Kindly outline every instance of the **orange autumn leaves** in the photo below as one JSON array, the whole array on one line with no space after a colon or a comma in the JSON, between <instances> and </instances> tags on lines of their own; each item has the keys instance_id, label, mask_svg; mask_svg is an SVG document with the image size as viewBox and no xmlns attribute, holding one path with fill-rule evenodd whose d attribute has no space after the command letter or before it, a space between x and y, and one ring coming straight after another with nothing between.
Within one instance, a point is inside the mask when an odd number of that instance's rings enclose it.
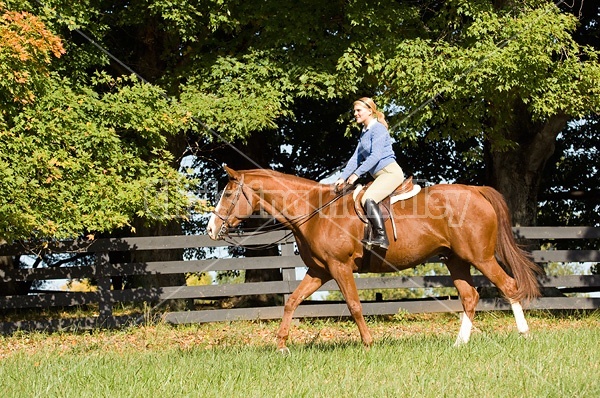
<instances>
[{"instance_id":1,"label":"orange autumn leaves","mask_svg":"<svg viewBox=\"0 0 600 398\"><path fill-rule=\"evenodd\" d=\"M54 57L58 58L66 52L61 39L49 30L40 18L26 12L6 10L4 4L0 2L0 75L1 85L0 90L4 91L3 96L8 96L12 101L24 104L33 102L35 98L35 86L39 85L42 79L48 75L48 66Z\"/></svg>"}]
</instances>

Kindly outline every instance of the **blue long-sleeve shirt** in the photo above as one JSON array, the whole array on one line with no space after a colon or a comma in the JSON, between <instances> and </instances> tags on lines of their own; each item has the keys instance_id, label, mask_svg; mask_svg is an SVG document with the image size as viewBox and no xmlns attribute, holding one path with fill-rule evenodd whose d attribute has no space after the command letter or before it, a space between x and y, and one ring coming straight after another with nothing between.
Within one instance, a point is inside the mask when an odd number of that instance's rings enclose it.
<instances>
[{"instance_id":1,"label":"blue long-sleeve shirt","mask_svg":"<svg viewBox=\"0 0 600 398\"><path fill-rule=\"evenodd\" d=\"M341 177L345 180L352 174L360 176L368 172L372 175L376 173L388 165L395 161L395 154L392 148L392 140L386 127L382 124L378 122L374 122L361 132L358 144L352 156L343 170Z\"/></svg>"}]
</instances>

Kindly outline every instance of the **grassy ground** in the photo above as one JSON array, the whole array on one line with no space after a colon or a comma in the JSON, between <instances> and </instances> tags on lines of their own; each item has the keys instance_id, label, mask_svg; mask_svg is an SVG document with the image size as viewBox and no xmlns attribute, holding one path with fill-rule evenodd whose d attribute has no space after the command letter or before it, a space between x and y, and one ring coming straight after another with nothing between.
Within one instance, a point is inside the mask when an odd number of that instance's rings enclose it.
<instances>
[{"instance_id":1,"label":"grassy ground","mask_svg":"<svg viewBox=\"0 0 600 398\"><path fill-rule=\"evenodd\" d=\"M394 319L370 318L368 322L377 343L367 352L362 346L354 323L344 320L317 320L300 322L292 330L290 342L291 355L286 357L276 353L274 338L279 322L240 322L182 326L176 327L164 324L142 326L119 331L45 334L41 333L21 333L0 339L0 389L3 397L145 397L151 395L164 397L364 397L436 397L453 396L504 397L600 397L600 326L600 312L556 316L545 312L528 313L528 318L533 334L532 340L518 337L512 316L496 312L477 315L472 339L468 345L457 348L452 346L460 324L457 314L421 315L400 315Z\"/></svg>"}]
</instances>

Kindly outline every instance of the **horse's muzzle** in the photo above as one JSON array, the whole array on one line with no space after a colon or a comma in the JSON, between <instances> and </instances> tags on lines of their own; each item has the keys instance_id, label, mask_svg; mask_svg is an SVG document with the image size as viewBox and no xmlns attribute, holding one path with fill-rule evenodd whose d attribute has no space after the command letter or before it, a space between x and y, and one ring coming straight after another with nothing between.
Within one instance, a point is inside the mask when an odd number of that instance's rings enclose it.
<instances>
[{"instance_id":1,"label":"horse's muzzle","mask_svg":"<svg viewBox=\"0 0 600 398\"><path fill-rule=\"evenodd\" d=\"M217 228L217 224L216 222L217 218L214 213L211 217L207 226L207 233L211 239L216 240L222 240L227 233L228 232L228 228L225 222L222 222L221 226Z\"/></svg>"}]
</instances>

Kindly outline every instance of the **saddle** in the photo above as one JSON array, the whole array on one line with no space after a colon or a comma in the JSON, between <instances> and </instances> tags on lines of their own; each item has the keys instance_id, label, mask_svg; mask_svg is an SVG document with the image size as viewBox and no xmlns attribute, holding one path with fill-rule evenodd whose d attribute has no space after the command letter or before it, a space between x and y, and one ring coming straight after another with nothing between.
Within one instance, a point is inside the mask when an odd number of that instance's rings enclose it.
<instances>
[{"instance_id":1,"label":"saddle","mask_svg":"<svg viewBox=\"0 0 600 398\"><path fill-rule=\"evenodd\" d=\"M411 175L397 188L389 195L380 202L379 201L379 206L381 213L384 222L391 218L392 218L391 205L399 201L408 199L414 196L420 192L421 188L418 184L413 184L413 179ZM360 185L355 188L353 195L355 211L362 222L368 225L368 221L365 214L364 210L361 205L361 200L364 195L366 188L368 188L372 182L371 182L365 186ZM392 221L392 225L394 233L394 239L397 239L395 225Z\"/></svg>"}]
</instances>

